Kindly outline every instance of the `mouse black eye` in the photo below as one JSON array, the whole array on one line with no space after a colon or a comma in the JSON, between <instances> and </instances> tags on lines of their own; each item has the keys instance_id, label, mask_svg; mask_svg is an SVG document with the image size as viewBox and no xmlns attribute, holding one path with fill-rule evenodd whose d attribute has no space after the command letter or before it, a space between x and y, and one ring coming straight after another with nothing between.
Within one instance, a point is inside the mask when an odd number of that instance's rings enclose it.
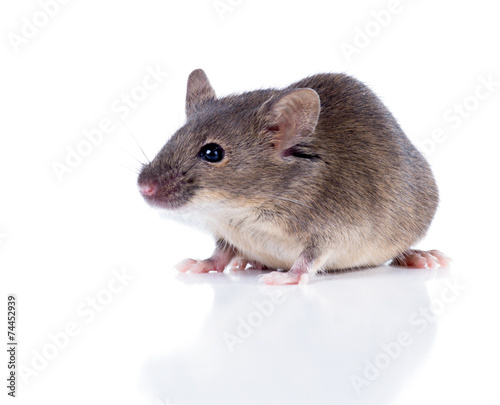
<instances>
[{"instance_id":1,"label":"mouse black eye","mask_svg":"<svg viewBox=\"0 0 500 405\"><path fill-rule=\"evenodd\" d=\"M224 157L224 149L219 145L215 143L210 143L208 144L203 146L200 150L198 154L199 157L211 163L213 163L220 162Z\"/></svg>"}]
</instances>

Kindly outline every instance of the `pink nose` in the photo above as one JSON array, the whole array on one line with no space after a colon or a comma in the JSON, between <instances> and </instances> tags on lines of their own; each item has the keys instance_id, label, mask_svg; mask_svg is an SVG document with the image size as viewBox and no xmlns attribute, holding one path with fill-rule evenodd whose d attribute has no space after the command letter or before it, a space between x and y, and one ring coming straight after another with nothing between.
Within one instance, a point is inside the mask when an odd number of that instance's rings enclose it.
<instances>
[{"instance_id":1,"label":"pink nose","mask_svg":"<svg viewBox=\"0 0 500 405\"><path fill-rule=\"evenodd\" d=\"M145 183L139 185L139 189L143 196L153 196L156 192L158 187L156 184L152 183Z\"/></svg>"}]
</instances>

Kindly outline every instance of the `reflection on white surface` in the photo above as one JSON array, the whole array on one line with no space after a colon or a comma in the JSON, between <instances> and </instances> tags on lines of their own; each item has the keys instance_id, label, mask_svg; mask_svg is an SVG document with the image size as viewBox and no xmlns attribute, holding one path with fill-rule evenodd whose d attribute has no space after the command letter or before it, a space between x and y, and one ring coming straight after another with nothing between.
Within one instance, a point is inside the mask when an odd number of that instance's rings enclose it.
<instances>
[{"instance_id":1,"label":"reflection on white surface","mask_svg":"<svg viewBox=\"0 0 500 405\"><path fill-rule=\"evenodd\" d=\"M375 269L318 276L310 285L277 287L259 285L255 270L226 274L184 275L176 277L181 289L207 287L213 290L213 303L204 320L201 328L191 345L168 355L158 346L156 356L152 351L142 370L140 387L153 403L194 404L208 403L227 404L323 404L342 403L391 404L415 374L431 351L436 335L436 318L461 295L460 282L445 271L416 271L383 267ZM172 330L178 330L183 325L158 325L157 332L168 337ZM427 286L430 282L437 294L430 298ZM161 341L163 336L155 336L155 342Z\"/></svg>"}]
</instances>

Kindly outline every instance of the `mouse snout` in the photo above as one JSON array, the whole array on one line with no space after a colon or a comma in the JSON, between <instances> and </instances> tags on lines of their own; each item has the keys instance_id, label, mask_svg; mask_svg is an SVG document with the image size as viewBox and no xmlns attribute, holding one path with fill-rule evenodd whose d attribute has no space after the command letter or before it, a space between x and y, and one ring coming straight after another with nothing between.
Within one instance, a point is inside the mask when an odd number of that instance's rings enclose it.
<instances>
[{"instance_id":1,"label":"mouse snout","mask_svg":"<svg viewBox=\"0 0 500 405\"><path fill-rule=\"evenodd\" d=\"M138 179L137 184L139 191L146 202L151 205L158 208L173 209L178 207L186 203L189 197L188 187L191 185L179 172L179 170L174 170L160 166L146 166L141 172Z\"/></svg>"},{"instance_id":2,"label":"mouse snout","mask_svg":"<svg viewBox=\"0 0 500 405\"><path fill-rule=\"evenodd\" d=\"M145 182L139 184L139 189L142 195L145 196L154 196L158 188L158 184L153 182Z\"/></svg>"}]
</instances>

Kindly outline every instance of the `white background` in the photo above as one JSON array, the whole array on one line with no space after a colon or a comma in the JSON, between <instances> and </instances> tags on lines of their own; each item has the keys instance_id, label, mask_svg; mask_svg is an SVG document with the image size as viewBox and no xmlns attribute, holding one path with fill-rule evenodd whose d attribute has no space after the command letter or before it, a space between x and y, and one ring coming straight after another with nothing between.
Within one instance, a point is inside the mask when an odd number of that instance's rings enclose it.
<instances>
[{"instance_id":1,"label":"white background","mask_svg":"<svg viewBox=\"0 0 500 405\"><path fill-rule=\"evenodd\" d=\"M69 1L55 9L52 1L21 0L0 5L0 21L3 39L0 45L0 262L1 342L6 341L7 294L17 295L18 366L25 366L17 385L17 403L86 404L315 403L419 404L424 403L499 404L498 291L498 211L500 68L498 12L495 1L309 1L305 2L221 0L217 9L211 0L184 1ZM423 150L431 163L441 192L441 205L422 248L443 250L455 260L452 270L424 271L384 268L320 278L308 286L271 289L260 287L255 272L175 278L171 267L185 257L205 258L214 247L210 236L162 218L142 201L136 187L136 170L145 159L133 136L150 159L183 122L185 87L189 72L203 67L218 95L289 84L310 74L322 72L347 72L368 84L382 98L410 138ZM409 331L413 343L390 359L390 363L358 393L351 382L353 374L362 377L366 367L403 331ZM98 128L103 119L114 128L76 165L58 179L53 164L66 164L68 148L76 149L85 138L84 132ZM237 335L238 326L254 314L258 326L231 353L222 336ZM415 326L415 311L428 307L439 313L424 332ZM150 70L168 72L150 91L138 89ZM0 356L1 402L7 397L7 356ZM135 96L136 106L120 121L123 94ZM442 296L450 292L450 283L458 283L462 289L443 305ZM130 275L121 284L116 272ZM94 298L99 306L93 309L88 302ZM342 49L358 45L353 54Z\"/></svg>"}]
</instances>

